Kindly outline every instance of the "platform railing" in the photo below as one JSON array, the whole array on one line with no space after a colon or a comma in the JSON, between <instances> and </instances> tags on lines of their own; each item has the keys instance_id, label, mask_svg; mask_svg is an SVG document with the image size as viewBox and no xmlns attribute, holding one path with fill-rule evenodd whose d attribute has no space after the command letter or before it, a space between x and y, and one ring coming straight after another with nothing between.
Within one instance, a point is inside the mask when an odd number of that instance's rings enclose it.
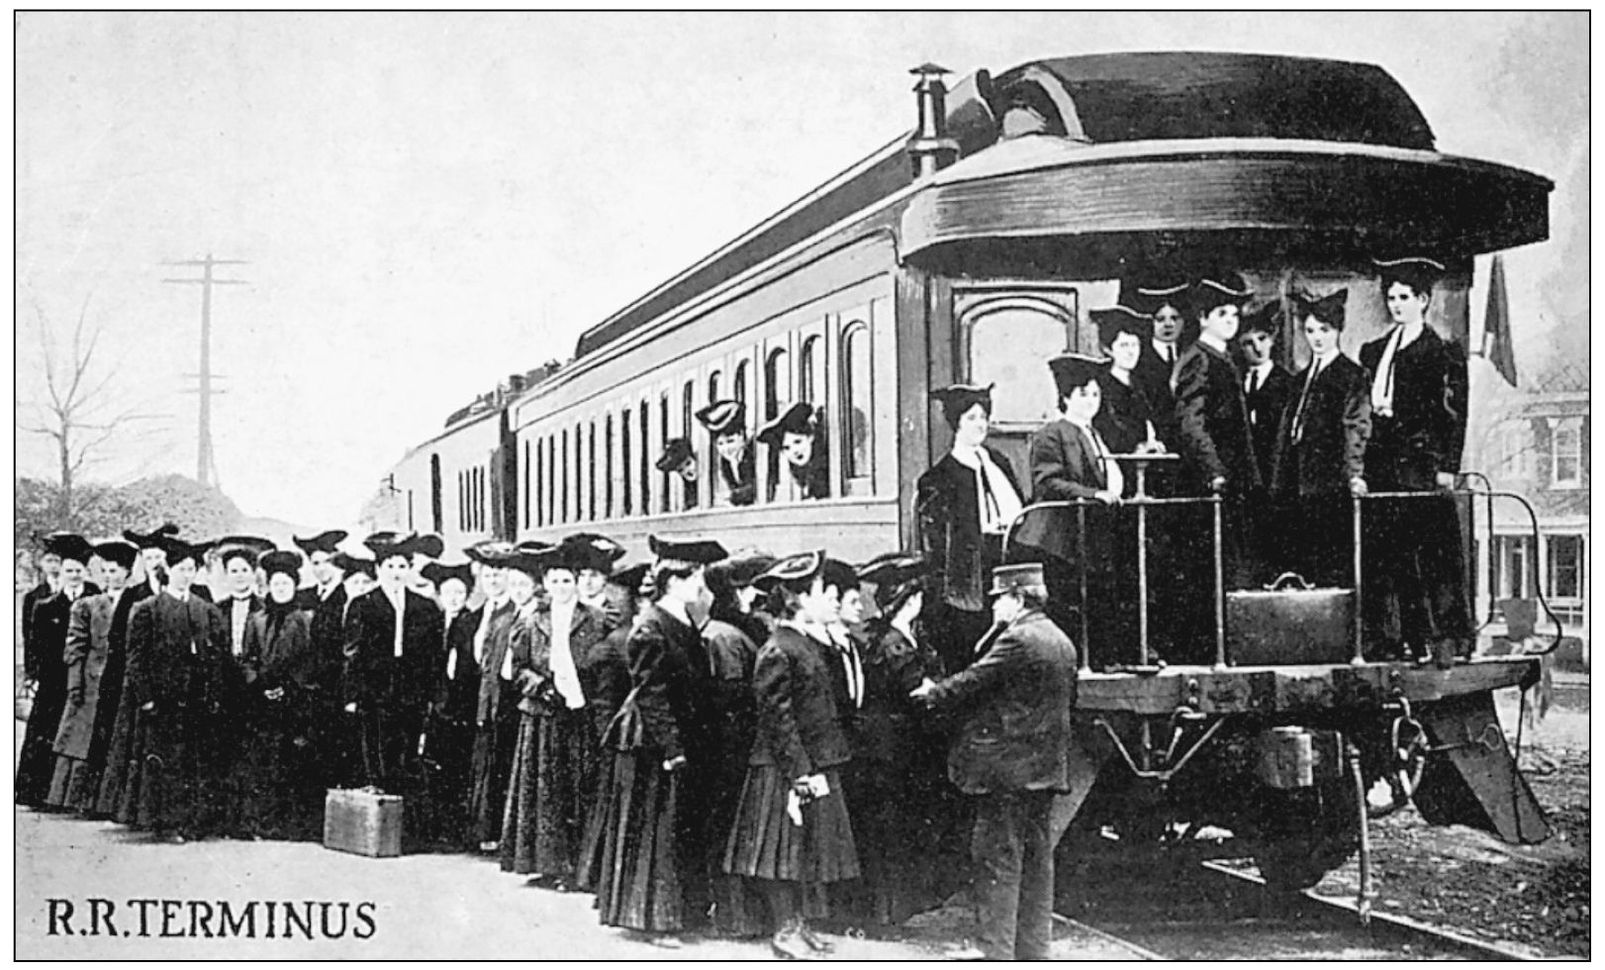
<instances>
[{"instance_id":1,"label":"platform railing","mask_svg":"<svg viewBox=\"0 0 1605 970\"><path fill-rule=\"evenodd\" d=\"M1136 465L1134 495L1111 507L1096 499L1081 498L1048 501L1026 505L1006 529L1003 540L1003 558L1007 562L1009 546L1019 525L1033 514L1055 509L1076 510L1077 581L1079 589L1080 669L1090 670L1089 582L1087 556L1087 508L1131 507L1135 509L1137 554L1138 667L1151 667L1148 541L1148 509L1167 506L1209 506L1211 510L1211 558L1214 599L1214 668L1229 667L1226 630L1226 597L1223 546L1223 497L1217 493L1205 496L1155 497L1147 493L1146 468L1150 461L1174 456L1117 456ZM1484 498L1490 523L1495 498L1513 500L1526 511L1536 549L1538 532L1537 514L1525 497L1517 493L1492 489L1480 473L1471 472L1458 476L1462 482L1471 477L1481 478L1485 488L1460 487L1427 491L1374 492L1351 496L1353 561L1353 601L1351 665L1365 664L1365 594L1364 507L1367 502L1441 500L1462 497L1471 499L1472 534L1476 528L1476 498ZM1530 654L1536 656L1552 652L1560 643L1564 627L1539 588L1536 596L1547 618L1554 623L1555 635L1548 647Z\"/></svg>"}]
</instances>

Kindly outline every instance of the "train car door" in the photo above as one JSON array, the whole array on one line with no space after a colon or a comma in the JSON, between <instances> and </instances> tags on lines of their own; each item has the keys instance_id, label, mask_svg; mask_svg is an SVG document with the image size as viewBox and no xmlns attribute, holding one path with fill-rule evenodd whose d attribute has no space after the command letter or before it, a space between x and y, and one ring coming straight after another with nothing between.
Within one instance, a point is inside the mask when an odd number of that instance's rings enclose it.
<instances>
[{"instance_id":1,"label":"train car door","mask_svg":"<svg viewBox=\"0 0 1605 970\"><path fill-rule=\"evenodd\" d=\"M994 384L992 430L988 443L1008 457L1029 499L1030 479L1027 445L1030 434L1057 414L1057 393L1046 361L1065 352L1083 350L1080 325L1082 293L1075 285L1034 283L955 283L953 296L956 333L955 379L969 384ZM952 433L944 426L932 430L942 435L944 448Z\"/></svg>"}]
</instances>

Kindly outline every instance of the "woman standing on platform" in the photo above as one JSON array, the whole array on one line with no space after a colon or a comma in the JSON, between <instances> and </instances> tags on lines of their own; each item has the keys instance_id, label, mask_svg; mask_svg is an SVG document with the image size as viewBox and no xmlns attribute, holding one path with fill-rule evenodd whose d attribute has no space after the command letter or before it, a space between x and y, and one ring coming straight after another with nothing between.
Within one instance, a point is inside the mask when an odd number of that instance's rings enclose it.
<instances>
[{"instance_id":1,"label":"woman standing on platform","mask_svg":"<svg viewBox=\"0 0 1605 970\"><path fill-rule=\"evenodd\" d=\"M632 687L603 741L615 751L603 814L596 899L602 924L646 933L657 946L679 947L677 933L707 910L708 890L703 851L707 825L705 796L685 774L690 763L709 757L711 726L707 704L708 666L701 639L689 609L707 595L704 567L725 557L724 547L712 540L663 540L653 536L648 541L657 560L651 571L657 599L644 610L626 645Z\"/></svg>"},{"instance_id":2,"label":"woman standing on platform","mask_svg":"<svg viewBox=\"0 0 1605 970\"><path fill-rule=\"evenodd\" d=\"M507 568L514 551L512 546L500 543L470 547L466 555L482 564L481 581L488 592L473 647L480 669L475 714L476 730L472 749L469 809L471 838L483 853L494 851L498 845L518 721L517 698L510 679L500 675L519 603L512 594L514 571ZM518 580L516 593L526 601L533 595L534 581Z\"/></svg>"},{"instance_id":3,"label":"woman standing on platform","mask_svg":"<svg viewBox=\"0 0 1605 970\"><path fill-rule=\"evenodd\" d=\"M923 621L947 670L958 671L972 662L976 645L992 624L984 591L991 569L1001 562L1003 536L1024 505L1019 484L1006 457L985 445L992 411L991 386L955 385L931 392L954 435L952 450L918 478L916 508L920 548L934 567L928 579Z\"/></svg>"},{"instance_id":4,"label":"woman standing on platform","mask_svg":"<svg viewBox=\"0 0 1605 970\"><path fill-rule=\"evenodd\" d=\"M782 559L759 579L770 591L770 610L777 619L776 629L757 657L754 685L758 706L754 743L724 862L726 872L753 879L752 887L766 901L773 930L771 947L783 959L805 959L832 948L809 928L807 918L823 916L823 888L829 884L858 878L860 868L839 771L852 757L838 714L829 656L835 651L826 628L838 618L838 602L825 583L825 553L820 551Z\"/></svg>"},{"instance_id":5,"label":"woman standing on platform","mask_svg":"<svg viewBox=\"0 0 1605 970\"><path fill-rule=\"evenodd\" d=\"M512 645L514 680L521 696L517 704L521 715L501 839L502 870L534 875L565 892L573 880L584 827L593 794L597 743L587 709L588 695L596 691L591 656L607 632L602 612L578 600L576 574L587 553L575 543L567 542L538 558L547 601L519 626Z\"/></svg>"},{"instance_id":6,"label":"woman standing on platform","mask_svg":"<svg viewBox=\"0 0 1605 970\"><path fill-rule=\"evenodd\" d=\"M65 658L71 612L79 599L99 593L98 588L86 581L87 568L93 553L88 541L75 534L54 533L44 539L47 554L54 554L60 560L59 587L55 593L39 600L33 609L28 641L24 645L24 676L38 686L20 750L16 775L15 796L17 804L38 807L46 806L55 768L54 743L68 699L67 670Z\"/></svg>"},{"instance_id":7,"label":"woman standing on platform","mask_svg":"<svg viewBox=\"0 0 1605 970\"><path fill-rule=\"evenodd\" d=\"M327 677L323 659L312 642L312 612L303 609L295 594L302 557L293 551L264 552L257 564L268 575L268 595L262 608L248 617L241 667L245 683L245 720L256 739L242 751L243 809L239 825L244 834L259 838L313 840L320 836L323 797L326 787L316 729L331 704L324 694Z\"/></svg>"}]
</instances>

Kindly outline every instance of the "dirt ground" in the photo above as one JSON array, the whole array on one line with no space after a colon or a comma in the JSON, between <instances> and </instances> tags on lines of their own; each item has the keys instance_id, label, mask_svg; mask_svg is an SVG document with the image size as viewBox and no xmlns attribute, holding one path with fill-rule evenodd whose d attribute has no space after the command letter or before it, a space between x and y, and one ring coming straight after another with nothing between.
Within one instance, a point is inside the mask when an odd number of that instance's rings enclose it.
<instances>
[{"instance_id":1,"label":"dirt ground","mask_svg":"<svg viewBox=\"0 0 1605 970\"><path fill-rule=\"evenodd\" d=\"M1552 838L1537 846L1510 846L1483 832L1461 827L1431 828L1411 808L1375 823L1372 828L1379 910L1408 916L1479 938L1530 948L1534 955L1590 957L1590 816L1587 682L1563 684L1545 717L1525 727L1520 764L1552 826ZM1359 884L1357 861L1329 874L1316 890L1323 895L1353 897ZM1509 739L1514 742L1518 708L1514 693L1499 698L1499 710Z\"/></svg>"}]
</instances>

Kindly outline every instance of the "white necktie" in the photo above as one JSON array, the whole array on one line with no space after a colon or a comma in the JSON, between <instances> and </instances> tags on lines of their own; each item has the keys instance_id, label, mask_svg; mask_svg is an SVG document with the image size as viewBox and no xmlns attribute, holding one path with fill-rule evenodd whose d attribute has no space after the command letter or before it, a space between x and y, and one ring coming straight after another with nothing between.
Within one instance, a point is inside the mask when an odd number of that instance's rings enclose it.
<instances>
[{"instance_id":1,"label":"white necktie","mask_svg":"<svg viewBox=\"0 0 1605 970\"><path fill-rule=\"evenodd\" d=\"M1392 401L1394 393L1394 374L1395 358L1402 345L1404 330L1403 326L1396 328L1390 338L1378 363L1377 373L1374 379L1372 389L1372 402L1374 410L1379 417L1393 417Z\"/></svg>"},{"instance_id":2,"label":"white necktie","mask_svg":"<svg viewBox=\"0 0 1605 970\"><path fill-rule=\"evenodd\" d=\"M1307 403L1313 384L1321 369L1322 363L1319 359L1314 359L1311 363L1308 376L1303 388L1296 410L1291 430L1291 440L1295 443L1301 441L1304 424L1304 416Z\"/></svg>"},{"instance_id":3,"label":"white necktie","mask_svg":"<svg viewBox=\"0 0 1605 970\"><path fill-rule=\"evenodd\" d=\"M403 651L403 620L405 596L405 591L392 597L391 601L395 610L395 626L393 646L393 654L394 658L401 658Z\"/></svg>"},{"instance_id":4,"label":"white necktie","mask_svg":"<svg viewBox=\"0 0 1605 970\"><path fill-rule=\"evenodd\" d=\"M576 612L571 608L560 613L555 607L551 613L552 631L550 662L555 686L570 710L584 708L585 699L571 651L570 629Z\"/></svg>"},{"instance_id":5,"label":"white necktie","mask_svg":"<svg viewBox=\"0 0 1605 970\"><path fill-rule=\"evenodd\" d=\"M1089 425L1086 430L1089 434L1094 445L1094 450L1100 462L1106 478L1106 489L1118 495L1123 494L1124 479L1118 461L1112 458L1109 450L1099 434Z\"/></svg>"}]
</instances>

